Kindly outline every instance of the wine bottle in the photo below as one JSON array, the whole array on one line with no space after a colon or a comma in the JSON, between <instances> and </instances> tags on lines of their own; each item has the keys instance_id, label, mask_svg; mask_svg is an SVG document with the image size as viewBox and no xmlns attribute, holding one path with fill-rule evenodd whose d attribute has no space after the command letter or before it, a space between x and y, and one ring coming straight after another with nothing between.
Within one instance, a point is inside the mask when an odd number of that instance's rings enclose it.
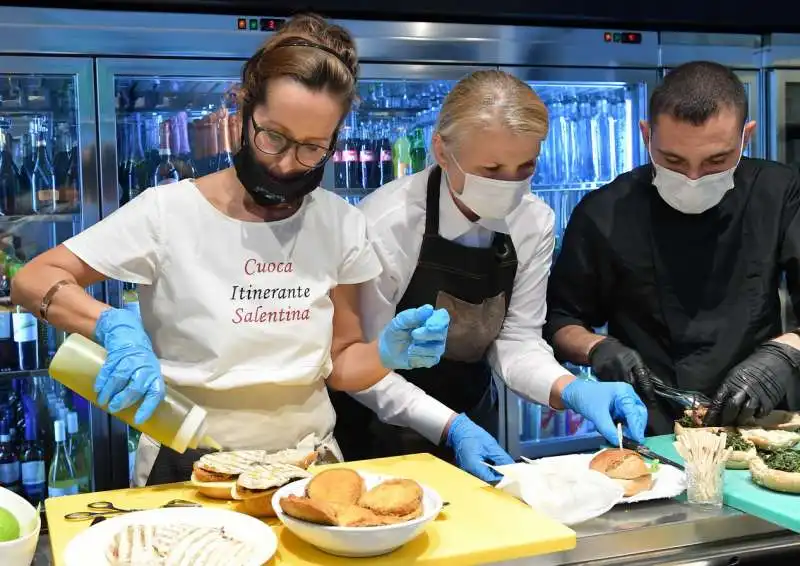
<instances>
[{"instance_id":1,"label":"wine bottle","mask_svg":"<svg viewBox=\"0 0 800 566\"><path fill-rule=\"evenodd\" d=\"M34 199L35 212L47 214L56 212L59 198L56 186L54 171L51 163L47 147L46 132L42 128L37 134L36 149L34 165L31 177L31 188Z\"/></svg>"},{"instance_id":2,"label":"wine bottle","mask_svg":"<svg viewBox=\"0 0 800 566\"><path fill-rule=\"evenodd\" d=\"M80 493L87 493L91 491L90 486L90 469L86 458L87 452L85 445L85 439L79 429L78 413L74 412L68 412L66 416L68 439L68 452L74 464L76 477L78 484L78 489Z\"/></svg>"},{"instance_id":3,"label":"wine bottle","mask_svg":"<svg viewBox=\"0 0 800 566\"><path fill-rule=\"evenodd\" d=\"M18 369L18 361L17 350L12 335L12 308L10 305L10 296L9 279L3 272L0 276L0 299L7 299L8 305L5 300L0 300L0 372L14 371Z\"/></svg>"},{"instance_id":4,"label":"wine bottle","mask_svg":"<svg viewBox=\"0 0 800 566\"><path fill-rule=\"evenodd\" d=\"M17 345L18 369L22 371L31 371L39 368L38 345L38 327L37 320L33 314L24 310L21 306L16 306L15 310L12 314L12 328L14 341Z\"/></svg>"},{"instance_id":5,"label":"wine bottle","mask_svg":"<svg viewBox=\"0 0 800 566\"><path fill-rule=\"evenodd\" d=\"M19 192L19 172L13 160L13 156L11 150L10 135L5 131L0 129L0 215L9 215L14 214L14 204Z\"/></svg>"},{"instance_id":6,"label":"wine bottle","mask_svg":"<svg viewBox=\"0 0 800 566\"><path fill-rule=\"evenodd\" d=\"M76 475L75 467L67 449L65 423L59 419L54 422L54 446L53 455L48 475L48 497L57 497L77 494L79 491L79 484Z\"/></svg>"},{"instance_id":7,"label":"wine bottle","mask_svg":"<svg viewBox=\"0 0 800 566\"><path fill-rule=\"evenodd\" d=\"M153 179L153 185L158 185L174 183L180 181L180 175L172 160L172 152L170 143L171 137L171 129L169 120L161 123L160 134L159 165L156 168Z\"/></svg>"},{"instance_id":8,"label":"wine bottle","mask_svg":"<svg viewBox=\"0 0 800 566\"><path fill-rule=\"evenodd\" d=\"M0 486L10 490L16 493L20 493L20 464L17 456L15 447L12 442L9 430L9 424L5 419L0 421Z\"/></svg>"},{"instance_id":9,"label":"wine bottle","mask_svg":"<svg viewBox=\"0 0 800 566\"><path fill-rule=\"evenodd\" d=\"M46 484L45 453L38 439L38 424L33 403L27 397L27 402L24 402L24 440L20 454L20 461L23 495L32 505L36 506L45 499L47 486Z\"/></svg>"}]
</instances>

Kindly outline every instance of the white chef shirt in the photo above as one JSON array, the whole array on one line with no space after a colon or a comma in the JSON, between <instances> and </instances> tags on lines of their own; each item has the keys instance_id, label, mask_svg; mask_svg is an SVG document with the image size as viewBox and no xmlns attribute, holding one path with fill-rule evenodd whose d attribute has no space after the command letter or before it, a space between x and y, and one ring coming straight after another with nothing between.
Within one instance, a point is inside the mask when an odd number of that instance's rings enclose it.
<instances>
[{"instance_id":1,"label":"white chef shirt","mask_svg":"<svg viewBox=\"0 0 800 566\"><path fill-rule=\"evenodd\" d=\"M364 214L333 193L319 188L306 197L299 211L288 219L272 222L247 222L230 218L214 207L200 192L192 180L150 188L105 219L66 241L64 245L90 266L107 277L139 284L140 313L167 381L178 386L216 390L228 390L268 383L289 386L308 386L328 377L332 369L331 353L333 305L328 292L339 284L358 284L376 277L382 269L367 238Z\"/></svg>"},{"instance_id":2,"label":"white chef shirt","mask_svg":"<svg viewBox=\"0 0 800 566\"><path fill-rule=\"evenodd\" d=\"M534 194L526 194L519 207L504 220L480 219L474 223L463 215L453 201L443 175L440 190L440 209L439 230L442 237L469 247L490 247L495 231L510 234L516 250L518 265L509 308L500 333L488 351L488 360L492 368L511 390L528 400L548 405L552 385L559 377L570 374L554 359L552 350L541 335L546 313L546 288L554 245L554 212ZM367 232L384 268L380 277L362 286L362 318L367 339L373 339L392 318L416 268L425 227L425 219L428 170L398 179L377 190L360 202L367 221ZM384 422L412 428L436 444L453 412L393 371L378 384L352 396L375 411Z\"/></svg>"}]
</instances>

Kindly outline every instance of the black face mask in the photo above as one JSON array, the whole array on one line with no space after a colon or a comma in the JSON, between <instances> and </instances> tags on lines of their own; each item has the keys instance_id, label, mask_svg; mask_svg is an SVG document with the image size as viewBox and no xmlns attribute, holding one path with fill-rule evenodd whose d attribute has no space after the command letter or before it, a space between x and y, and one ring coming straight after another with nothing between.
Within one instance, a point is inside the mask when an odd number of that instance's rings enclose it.
<instances>
[{"instance_id":1,"label":"black face mask","mask_svg":"<svg viewBox=\"0 0 800 566\"><path fill-rule=\"evenodd\" d=\"M313 169L286 176L276 176L254 158L253 152L248 143L244 143L233 159L234 167L238 178L257 204L263 206L271 206L299 201L318 187L324 174L324 162Z\"/></svg>"}]
</instances>

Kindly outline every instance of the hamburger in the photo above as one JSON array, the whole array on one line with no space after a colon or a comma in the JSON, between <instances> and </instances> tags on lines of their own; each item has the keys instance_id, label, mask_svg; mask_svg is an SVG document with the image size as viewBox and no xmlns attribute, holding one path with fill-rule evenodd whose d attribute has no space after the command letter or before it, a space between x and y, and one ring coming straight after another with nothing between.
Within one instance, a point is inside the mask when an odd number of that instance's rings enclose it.
<instances>
[{"instance_id":1,"label":"hamburger","mask_svg":"<svg viewBox=\"0 0 800 566\"><path fill-rule=\"evenodd\" d=\"M306 470L297 466L281 463L264 463L253 467L240 475L231 489L230 495L232 499L242 502L239 507L239 511L252 516L261 517L270 517L275 515L271 502L273 496L277 489L296 480L308 478L312 475Z\"/></svg>"},{"instance_id":2,"label":"hamburger","mask_svg":"<svg viewBox=\"0 0 800 566\"><path fill-rule=\"evenodd\" d=\"M197 488L200 493L208 497L216 499L230 500L238 478L244 473L251 469L262 465L277 464L285 464L295 466L304 470L317 460L317 452L293 449L287 449L273 454L263 450L252 450L210 453L202 456L193 466L191 481L192 485Z\"/></svg>"},{"instance_id":3,"label":"hamburger","mask_svg":"<svg viewBox=\"0 0 800 566\"><path fill-rule=\"evenodd\" d=\"M763 453L750 461L749 466L751 477L754 483L771 490L785 493L800 494L800 452L788 449L767 453Z\"/></svg>"},{"instance_id":4,"label":"hamburger","mask_svg":"<svg viewBox=\"0 0 800 566\"><path fill-rule=\"evenodd\" d=\"M633 450L613 448L604 450L595 455L590 464L590 469L600 472L620 483L624 489L624 497L631 497L639 493L650 490L654 483L651 469L640 455Z\"/></svg>"}]
</instances>

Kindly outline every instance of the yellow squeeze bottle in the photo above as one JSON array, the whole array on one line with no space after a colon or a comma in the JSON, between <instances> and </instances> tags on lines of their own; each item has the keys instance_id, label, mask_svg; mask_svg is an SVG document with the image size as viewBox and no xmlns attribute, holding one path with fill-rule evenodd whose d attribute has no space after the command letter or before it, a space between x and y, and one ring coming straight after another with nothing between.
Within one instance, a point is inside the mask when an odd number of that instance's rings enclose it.
<instances>
[{"instance_id":1,"label":"yellow squeeze bottle","mask_svg":"<svg viewBox=\"0 0 800 566\"><path fill-rule=\"evenodd\" d=\"M220 450L219 444L206 434L206 410L183 395L167 386L165 399L155 410L150 419L140 425L134 425L134 419L139 403L113 415L134 428L149 436L161 444L183 454L189 448L205 447ZM107 407L103 407L97 404L97 394L94 390L94 382L106 358L106 351L96 343L78 334L71 334L63 343L57 351L49 367L49 372L51 377L100 408L107 411Z\"/></svg>"}]
</instances>

